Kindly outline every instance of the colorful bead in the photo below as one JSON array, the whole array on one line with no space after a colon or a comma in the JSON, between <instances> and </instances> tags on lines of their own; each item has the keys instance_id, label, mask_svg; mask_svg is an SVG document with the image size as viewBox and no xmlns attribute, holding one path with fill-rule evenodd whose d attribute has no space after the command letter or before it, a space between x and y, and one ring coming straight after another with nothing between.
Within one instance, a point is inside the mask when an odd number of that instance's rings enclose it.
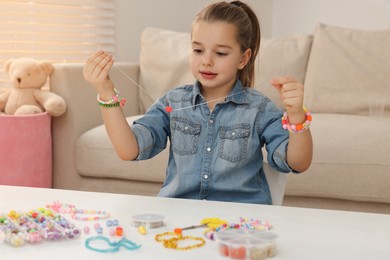
<instances>
[{"instance_id":1,"label":"colorful bead","mask_svg":"<svg viewBox=\"0 0 390 260\"><path fill-rule=\"evenodd\" d=\"M138 227L138 232L143 235L147 234L147 231L145 227L141 225L141 226Z\"/></svg>"},{"instance_id":2,"label":"colorful bead","mask_svg":"<svg viewBox=\"0 0 390 260\"><path fill-rule=\"evenodd\" d=\"M300 133L305 131L310 128L309 127L311 123L312 119L312 116L310 112L309 113L305 107L303 109L305 113L306 117L305 121L301 124L296 125L292 124L292 125L289 123L287 111L286 113L285 111L282 117L282 125L283 129L287 130L291 133Z\"/></svg>"},{"instance_id":3,"label":"colorful bead","mask_svg":"<svg viewBox=\"0 0 390 260\"><path fill-rule=\"evenodd\" d=\"M126 99L121 97L119 92L118 90L114 88L115 94L109 101L104 101L100 99L99 95L97 95L97 101L100 106L107 108L116 107L121 106L122 107L125 105Z\"/></svg>"},{"instance_id":4,"label":"colorful bead","mask_svg":"<svg viewBox=\"0 0 390 260\"><path fill-rule=\"evenodd\" d=\"M121 227L117 227L115 230L115 234L118 236L122 236L123 234L123 228Z\"/></svg>"}]
</instances>

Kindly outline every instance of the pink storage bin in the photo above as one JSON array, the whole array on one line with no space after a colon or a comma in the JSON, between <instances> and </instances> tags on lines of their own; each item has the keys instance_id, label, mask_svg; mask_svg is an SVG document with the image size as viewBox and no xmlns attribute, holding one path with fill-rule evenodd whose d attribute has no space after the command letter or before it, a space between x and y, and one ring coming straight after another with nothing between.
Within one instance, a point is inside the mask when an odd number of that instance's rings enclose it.
<instances>
[{"instance_id":1,"label":"pink storage bin","mask_svg":"<svg viewBox=\"0 0 390 260\"><path fill-rule=\"evenodd\" d=\"M52 148L51 125L51 116L45 112L38 114L18 116L10 115L0 115L0 185L24 186L50 188L52 187Z\"/></svg>"}]
</instances>

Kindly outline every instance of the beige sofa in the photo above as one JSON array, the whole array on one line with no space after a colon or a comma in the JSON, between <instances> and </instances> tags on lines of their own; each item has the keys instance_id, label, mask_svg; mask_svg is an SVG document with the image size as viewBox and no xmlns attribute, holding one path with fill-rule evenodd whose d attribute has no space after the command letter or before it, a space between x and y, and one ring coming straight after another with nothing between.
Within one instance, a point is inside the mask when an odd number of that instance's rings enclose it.
<instances>
[{"instance_id":1,"label":"beige sofa","mask_svg":"<svg viewBox=\"0 0 390 260\"><path fill-rule=\"evenodd\" d=\"M292 36L280 39L263 39L256 75L256 87L281 106L275 90L268 83L273 76L292 75L305 84L305 104L313 114L312 133L314 140L314 156L312 165L307 172L299 175L288 174L283 205L386 213L390 212L390 30L371 32L320 25L309 35ZM55 70L50 81L52 91L64 97L68 104L66 115L53 119L53 188L149 195L156 195L164 179L168 153L165 151L151 160L138 162L121 161L114 151L103 126L95 91L87 85L82 76L83 64L55 64ZM136 115L141 115L152 102L170 88L180 84L194 82L187 65L190 38L188 34L148 28L142 33L140 63L118 63L112 70L110 76L121 93L127 100L124 110L130 124ZM369 105L379 101L385 103L385 110L382 117L369 116Z\"/></svg>"}]
</instances>

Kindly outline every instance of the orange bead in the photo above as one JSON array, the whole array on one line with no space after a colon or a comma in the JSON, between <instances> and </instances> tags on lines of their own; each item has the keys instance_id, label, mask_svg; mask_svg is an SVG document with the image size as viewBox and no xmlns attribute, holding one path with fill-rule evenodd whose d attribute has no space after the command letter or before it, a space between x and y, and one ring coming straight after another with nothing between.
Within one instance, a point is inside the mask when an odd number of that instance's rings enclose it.
<instances>
[{"instance_id":1,"label":"orange bead","mask_svg":"<svg viewBox=\"0 0 390 260\"><path fill-rule=\"evenodd\" d=\"M122 236L123 234L123 228L119 227L118 226L115 230L115 234L118 236Z\"/></svg>"},{"instance_id":2,"label":"orange bead","mask_svg":"<svg viewBox=\"0 0 390 260\"><path fill-rule=\"evenodd\" d=\"M175 234L180 234L181 236L182 232L182 229L180 228L175 228L174 231Z\"/></svg>"}]
</instances>

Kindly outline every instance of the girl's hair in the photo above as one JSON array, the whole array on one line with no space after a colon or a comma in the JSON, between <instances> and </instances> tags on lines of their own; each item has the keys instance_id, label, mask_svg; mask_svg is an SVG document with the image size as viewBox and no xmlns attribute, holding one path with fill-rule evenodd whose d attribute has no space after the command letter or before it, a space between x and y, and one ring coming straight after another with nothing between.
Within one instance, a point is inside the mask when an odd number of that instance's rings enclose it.
<instances>
[{"instance_id":1,"label":"girl's hair","mask_svg":"<svg viewBox=\"0 0 390 260\"><path fill-rule=\"evenodd\" d=\"M193 22L193 26L200 21L213 22L220 21L235 25L237 34L236 38L241 47L241 51L243 52L249 48L251 49L251 55L250 59L244 68L238 72L238 77L244 86L254 87L254 78L255 60L259 50L260 44L260 26L256 15L248 5L240 1L233 1L231 2L220 2L211 4L207 6L197 14Z\"/></svg>"}]
</instances>

